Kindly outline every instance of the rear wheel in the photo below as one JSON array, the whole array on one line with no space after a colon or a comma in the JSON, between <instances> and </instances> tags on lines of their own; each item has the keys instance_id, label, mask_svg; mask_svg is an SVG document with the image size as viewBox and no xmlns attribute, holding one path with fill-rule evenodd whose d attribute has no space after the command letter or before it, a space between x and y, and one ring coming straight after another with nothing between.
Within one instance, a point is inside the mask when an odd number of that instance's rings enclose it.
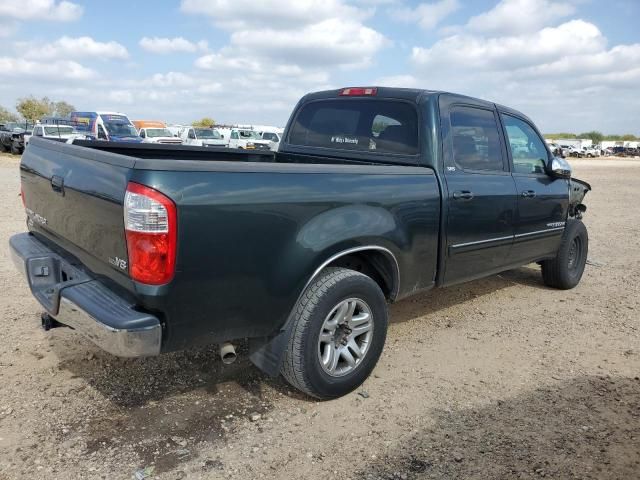
<instances>
[{"instance_id":1,"label":"rear wheel","mask_svg":"<svg viewBox=\"0 0 640 480\"><path fill-rule=\"evenodd\" d=\"M555 259L543 261L541 265L543 280L546 285L554 288L563 289L570 289L575 287L580 281L583 274L586 263L588 252L588 236L586 227L581 221L572 219L567 221L561 244Z\"/></svg>"},{"instance_id":2,"label":"rear wheel","mask_svg":"<svg viewBox=\"0 0 640 480\"><path fill-rule=\"evenodd\" d=\"M369 277L356 271L342 268L328 268L309 286L296 306L296 317L281 371L286 380L294 387L316 398L327 399L339 397L357 388L369 376L380 356L385 342L387 327L387 307L384 295L379 286Z\"/></svg>"}]
</instances>

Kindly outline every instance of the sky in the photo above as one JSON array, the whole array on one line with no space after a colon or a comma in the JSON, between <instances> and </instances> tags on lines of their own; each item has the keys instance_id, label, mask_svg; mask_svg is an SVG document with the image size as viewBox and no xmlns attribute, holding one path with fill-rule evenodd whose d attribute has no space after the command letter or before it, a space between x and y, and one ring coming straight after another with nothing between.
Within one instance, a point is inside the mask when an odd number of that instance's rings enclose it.
<instances>
[{"instance_id":1,"label":"sky","mask_svg":"<svg viewBox=\"0 0 640 480\"><path fill-rule=\"evenodd\" d=\"M607 133L640 133L640 0L440 0L424 2L401 0L166 0L160 1L0 0L0 105L13 111L17 99L30 95L68 101L82 111L111 110L124 112L132 119L151 119L183 124L208 115L220 123L266 124L283 126L297 101L307 92L349 86L397 86L452 91L504 104L528 114L544 132L581 132L594 129Z\"/></svg>"}]
</instances>

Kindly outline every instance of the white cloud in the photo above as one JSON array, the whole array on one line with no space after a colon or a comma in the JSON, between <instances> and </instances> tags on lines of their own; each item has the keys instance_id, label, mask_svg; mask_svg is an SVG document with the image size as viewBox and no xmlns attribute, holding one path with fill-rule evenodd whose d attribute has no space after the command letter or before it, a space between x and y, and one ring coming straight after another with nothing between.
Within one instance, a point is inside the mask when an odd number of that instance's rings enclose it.
<instances>
[{"instance_id":1,"label":"white cloud","mask_svg":"<svg viewBox=\"0 0 640 480\"><path fill-rule=\"evenodd\" d=\"M18 22L7 19L0 24L0 38L8 37L14 34L17 30L19 25Z\"/></svg>"},{"instance_id":2,"label":"white cloud","mask_svg":"<svg viewBox=\"0 0 640 480\"><path fill-rule=\"evenodd\" d=\"M286 3L276 0L264 0L257 2L253 0L181 0L181 10L186 13L209 16L218 26L234 30L256 27L293 30L328 19L337 18L354 21L361 21L371 15L372 11L363 9L348 5L340 0L297 0L293 2Z\"/></svg>"},{"instance_id":3,"label":"white cloud","mask_svg":"<svg viewBox=\"0 0 640 480\"><path fill-rule=\"evenodd\" d=\"M131 105L134 101L134 93L129 90L114 90L109 92L108 98L111 102L115 102L117 104Z\"/></svg>"},{"instance_id":4,"label":"white cloud","mask_svg":"<svg viewBox=\"0 0 640 480\"><path fill-rule=\"evenodd\" d=\"M153 37L154 38L144 37L140 40L139 44L142 48L150 52L158 54L168 54L180 52L192 53L199 51L205 51L208 49L208 45L206 41L202 40L196 43L189 41L182 37L169 38Z\"/></svg>"},{"instance_id":5,"label":"white cloud","mask_svg":"<svg viewBox=\"0 0 640 480\"><path fill-rule=\"evenodd\" d=\"M357 22L347 21L335 18L306 26L299 30L279 30L273 29L251 30L244 30L232 33L231 44L242 49L248 54L256 55L285 63L293 63L299 65L313 65L326 67L335 66L362 66L370 64L374 56L387 42L386 38L380 33Z\"/></svg>"},{"instance_id":6,"label":"white cloud","mask_svg":"<svg viewBox=\"0 0 640 480\"><path fill-rule=\"evenodd\" d=\"M53 42L49 43L30 43L18 44L20 50L24 52L25 57L37 59L64 59L89 57L100 60L107 59L127 59L129 56L127 49L122 45L114 41L104 42L97 41L90 37L86 36L75 38L64 36Z\"/></svg>"},{"instance_id":7,"label":"white cloud","mask_svg":"<svg viewBox=\"0 0 640 480\"><path fill-rule=\"evenodd\" d=\"M390 13L392 17L400 21L416 23L422 28L426 30L434 28L443 20L451 14L458 10L461 6L458 0L440 0L435 2L425 3L421 3L414 8L404 7L390 9Z\"/></svg>"},{"instance_id":8,"label":"white cloud","mask_svg":"<svg viewBox=\"0 0 640 480\"><path fill-rule=\"evenodd\" d=\"M556 27L545 28L532 34L492 38L487 38L465 34L451 36L438 41L430 48L414 47L412 51L412 61L417 65L427 68L453 66L464 69L497 70L520 68L546 63L575 55L594 54L600 53L606 44L606 39L595 25L581 20L573 20Z\"/></svg>"},{"instance_id":9,"label":"white cloud","mask_svg":"<svg viewBox=\"0 0 640 480\"><path fill-rule=\"evenodd\" d=\"M0 17L4 21L7 17L19 20L28 20L67 21L71 21L79 19L83 13L83 7L70 1L44 0L0 0Z\"/></svg>"},{"instance_id":10,"label":"white cloud","mask_svg":"<svg viewBox=\"0 0 640 480\"><path fill-rule=\"evenodd\" d=\"M57 78L71 80L83 80L92 78L96 76L96 72L73 61L62 61L44 62L27 60L23 58L0 57L0 77L35 77L44 80L48 78Z\"/></svg>"},{"instance_id":11,"label":"white cloud","mask_svg":"<svg viewBox=\"0 0 640 480\"><path fill-rule=\"evenodd\" d=\"M194 78L191 76L181 72L172 72L174 71L164 74L158 73L153 75L149 81L149 84L156 87L187 87L193 85L195 82Z\"/></svg>"},{"instance_id":12,"label":"white cloud","mask_svg":"<svg viewBox=\"0 0 640 480\"><path fill-rule=\"evenodd\" d=\"M399 86L421 86L425 88L457 92L498 102L522 110L536 120L543 131L564 131L598 129L610 132L626 130L629 120L637 116L637 86L640 82L640 44L608 46L608 40L595 24L579 19L562 20L575 9L574 2L533 2L525 0L504 0L490 11L472 18L465 26L458 27L429 46L414 46L410 59L414 69L408 74L380 78L380 84ZM530 8L534 3L540 7L540 11ZM514 13L517 6L521 14ZM616 115L606 115L615 110ZM512 29L516 24L517 33Z\"/></svg>"},{"instance_id":13,"label":"white cloud","mask_svg":"<svg viewBox=\"0 0 640 480\"><path fill-rule=\"evenodd\" d=\"M575 7L572 2L566 1L538 0L502 0L493 9L473 17L466 23L469 30L480 32L489 32L503 35L531 33L536 31L574 13Z\"/></svg>"}]
</instances>

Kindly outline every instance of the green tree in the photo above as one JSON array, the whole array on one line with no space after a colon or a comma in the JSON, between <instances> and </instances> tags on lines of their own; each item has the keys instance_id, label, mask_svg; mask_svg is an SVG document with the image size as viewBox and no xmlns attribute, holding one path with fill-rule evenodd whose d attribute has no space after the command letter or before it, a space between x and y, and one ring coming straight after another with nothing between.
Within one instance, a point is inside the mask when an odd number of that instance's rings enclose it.
<instances>
[{"instance_id":1,"label":"green tree","mask_svg":"<svg viewBox=\"0 0 640 480\"><path fill-rule=\"evenodd\" d=\"M201 119L193 122L192 121L192 126L197 127L204 127L206 128L214 126L216 124L215 120L209 117L205 117Z\"/></svg>"},{"instance_id":2,"label":"green tree","mask_svg":"<svg viewBox=\"0 0 640 480\"><path fill-rule=\"evenodd\" d=\"M69 117L72 111L76 111L76 107L65 101L58 101L53 104L54 115L61 117Z\"/></svg>"},{"instance_id":3,"label":"green tree","mask_svg":"<svg viewBox=\"0 0 640 480\"><path fill-rule=\"evenodd\" d=\"M23 118L29 121L34 122L40 119L44 116L51 115L54 110L54 105L46 96L41 99L38 99L33 96L19 98L15 109L21 114Z\"/></svg>"},{"instance_id":4,"label":"green tree","mask_svg":"<svg viewBox=\"0 0 640 480\"><path fill-rule=\"evenodd\" d=\"M552 134L547 134L543 137L554 140L563 139L573 139L577 138L575 134L571 133L550 133Z\"/></svg>"},{"instance_id":5,"label":"green tree","mask_svg":"<svg viewBox=\"0 0 640 480\"><path fill-rule=\"evenodd\" d=\"M604 135L600 132L596 131L590 131L588 132L582 133L577 136L581 138L591 139L594 144L600 144L603 139L604 139Z\"/></svg>"},{"instance_id":6,"label":"green tree","mask_svg":"<svg viewBox=\"0 0 640 480\"><path fill-rule=\"evenodd\" d=\"M0 107L0 122L14 122L18 121L18 116L14 113L1 106Z\"/></svg>"},{"instance_id":7,"label":"green tree","mask_svg":"<svg viewBox=\"0 0 640 480\"><path fill-rule=\"evenodd\" d=\"M632 134L625 134L620 137L620 139L623 141L635 141L639 139L634 135Z\"/></svg>"}]
</instances>

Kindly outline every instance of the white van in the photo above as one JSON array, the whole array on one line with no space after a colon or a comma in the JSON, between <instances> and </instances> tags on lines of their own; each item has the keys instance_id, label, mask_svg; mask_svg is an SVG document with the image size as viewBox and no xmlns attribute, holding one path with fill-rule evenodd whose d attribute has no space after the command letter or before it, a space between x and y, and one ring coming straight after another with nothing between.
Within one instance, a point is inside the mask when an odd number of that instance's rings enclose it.
<instances>
[{"instance_id":1,"label":"white van","mask_svg":"<svg viewBox=\"0 0 640 480\"><path fill-rule=\"evenodd\" d=\"M79 132L100 140L120 142L141 143L142 141L135 127L124 113L98 111L100 112L72 112L70 118Z\"/></svg>"}]
</instances>

